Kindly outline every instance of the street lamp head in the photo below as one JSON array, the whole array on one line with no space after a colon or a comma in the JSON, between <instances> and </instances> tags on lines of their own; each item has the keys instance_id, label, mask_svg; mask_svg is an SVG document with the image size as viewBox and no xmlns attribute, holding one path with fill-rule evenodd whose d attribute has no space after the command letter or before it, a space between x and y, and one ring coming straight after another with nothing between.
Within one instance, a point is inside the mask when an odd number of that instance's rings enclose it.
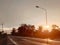
<instances>
[{"instance_id":1,"label":"street lamp head","mask_svg":"<svg viewBox=\"0 0 60 45\"><path fill-rule=\"evenodd\" d=\"M37 8L39 8L39 6L34 6Z\"/></svg>"}]
</instances>

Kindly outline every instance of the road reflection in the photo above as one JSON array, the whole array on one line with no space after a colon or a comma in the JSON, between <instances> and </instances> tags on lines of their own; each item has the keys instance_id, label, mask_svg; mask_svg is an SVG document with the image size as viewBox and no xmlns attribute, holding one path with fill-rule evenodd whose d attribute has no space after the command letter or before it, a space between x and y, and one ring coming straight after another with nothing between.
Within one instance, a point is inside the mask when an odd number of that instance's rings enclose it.
<instances>
[{"instance_id":1,"label":"road reflection","mask_svg":"<svg viewBox=\"0 0 60 45\"><path fill-rule=\"evenodd\" d=\"M53 42L55 40L52 40L48 38L49 39L44 39L44 41Z\"/></svg>"},{"instance_id":2,"label":"road reflection","mask_svg":"<svg viewBox=\"0 0 60 45\"><path fill-rule=\"evenodd\" d=\"M47 42L47 45L60 45L60 41L56 40L46 39L43 40Z\"/></svg>"}]
</instances>

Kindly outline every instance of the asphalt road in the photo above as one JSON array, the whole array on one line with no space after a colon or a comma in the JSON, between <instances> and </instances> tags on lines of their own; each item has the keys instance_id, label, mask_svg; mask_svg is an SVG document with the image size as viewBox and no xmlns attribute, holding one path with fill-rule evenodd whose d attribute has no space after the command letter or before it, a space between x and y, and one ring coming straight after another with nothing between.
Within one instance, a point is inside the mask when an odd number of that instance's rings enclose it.
<instances>
[{"instance_id":1,"label":"asphalt road","mask_svg":"<svg viewBox=\"0 0 60 45\"><path fill-rule=\"evenodd\" d=\"M8 36L8 41L9 39L8 44L8 45L60 45L60 41L52 40L48 39L48 44L47 43L47 39L43 39L37 38L26 37L14 36Z\"/></svg>"}]
</instances>

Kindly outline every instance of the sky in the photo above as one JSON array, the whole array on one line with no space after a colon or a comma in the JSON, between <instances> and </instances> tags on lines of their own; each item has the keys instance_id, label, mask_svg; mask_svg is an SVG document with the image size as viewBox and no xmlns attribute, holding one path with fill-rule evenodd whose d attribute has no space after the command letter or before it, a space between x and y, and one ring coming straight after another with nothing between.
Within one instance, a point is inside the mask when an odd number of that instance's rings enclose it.
<instances>
[{"instance_id":1,"label":"sky","mask_svg":"<svg viewBox=\"0 0 60 45\"><path fill-rule=\"evenodd\" d=\"M46 16L45 18L46 14L45 16L45 11L40 8L36 8L35 6L37 6L38 4L38 6L46 9L47 11L47 21L48 25L57 24L55 25L60 25L60 0L0 0L0 29L2 25L1 26L2 22L4 24L4 28L8 28L6 29L15 27L16 28L20 26L20 24L26 24L24 23L29 24L31 24L37 26L41 25L45 25L45 20Z\"/></svg>"}]
</instances>

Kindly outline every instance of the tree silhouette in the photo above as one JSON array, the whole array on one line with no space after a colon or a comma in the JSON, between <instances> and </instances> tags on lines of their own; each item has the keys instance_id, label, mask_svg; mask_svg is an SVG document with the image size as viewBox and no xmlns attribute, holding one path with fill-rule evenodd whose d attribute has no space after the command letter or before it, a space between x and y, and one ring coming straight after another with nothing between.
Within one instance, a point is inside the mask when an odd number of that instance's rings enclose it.
<instances>
[{"instance_id":1,"label":"tree silhouette","mask_svg":"<svg viewBox=\"0 0 60 45\"><path fill-rule=\"evenodd\" d=\"M18 26L18 31L19 35L24 36L33 36L35 28L35 26L33 25L22 24L19 28Z\"/></svg>"},{"instance_id":2,"label":"tree silhouette","mask_svg":"<svg viewBox=\"0 0 60 45\"><path fill-rule=\"evenodd\" d=\"M56 29L60 27L54 24L53 26L52 24L52 29Z\"/></svg>"},{"instance_id":3,"label":"tree silhouette","mask_svg":"<svg viewBox=\"0 0 60 45\"><path fill-rule=\"evenodd\" d=\"M13 28L11 33L12 35L25 36L33 37L42 38L48 38L46 37L53 39L60 38L60 30L59 26L55 25L52 25L52 29L51 30L53 31L49 32L48 30L43 29L42 25L41 27L40 25L37 30L36 30L34 25L27 24L29 25L25 24L21 24L20 28L19 26L17 30L18 32L16 34L16 30L17 29ZM42 30L45 30L43 33Z\"/></svg>"},{"instance_id":4,"label":"tree silhouette","mask_svg":"<svg viewBox=\"0 0 60 45\"><path fill-rule=\"evenodd\" d=\"M59 26L55 25L52 25L52 31L50 33L50 38L53 39L60 38L60 37L59 34L60 36L60 31Z\"/></svg>"},{"instance_id":5,"label":"tree silhouette","mask_svg":"<svg viewBox=\"0 0 60 45\"><path fill-rule=\"evenodd\" d=\"M13 28L11 34L12 35L16 35L16 30L17 29Z\"/></svg>"},{"instance_id":6,"label":"tree silhouette","mask_svg":"<svg viewBox=\"0 0 60 45\"><path fill-rule=\"evenodd\" d=\"M42 33L43 27L41 26L39 26L35 33L35 37L40 37L41 38L42 37Z\"/></svg>"}]
</instances>

